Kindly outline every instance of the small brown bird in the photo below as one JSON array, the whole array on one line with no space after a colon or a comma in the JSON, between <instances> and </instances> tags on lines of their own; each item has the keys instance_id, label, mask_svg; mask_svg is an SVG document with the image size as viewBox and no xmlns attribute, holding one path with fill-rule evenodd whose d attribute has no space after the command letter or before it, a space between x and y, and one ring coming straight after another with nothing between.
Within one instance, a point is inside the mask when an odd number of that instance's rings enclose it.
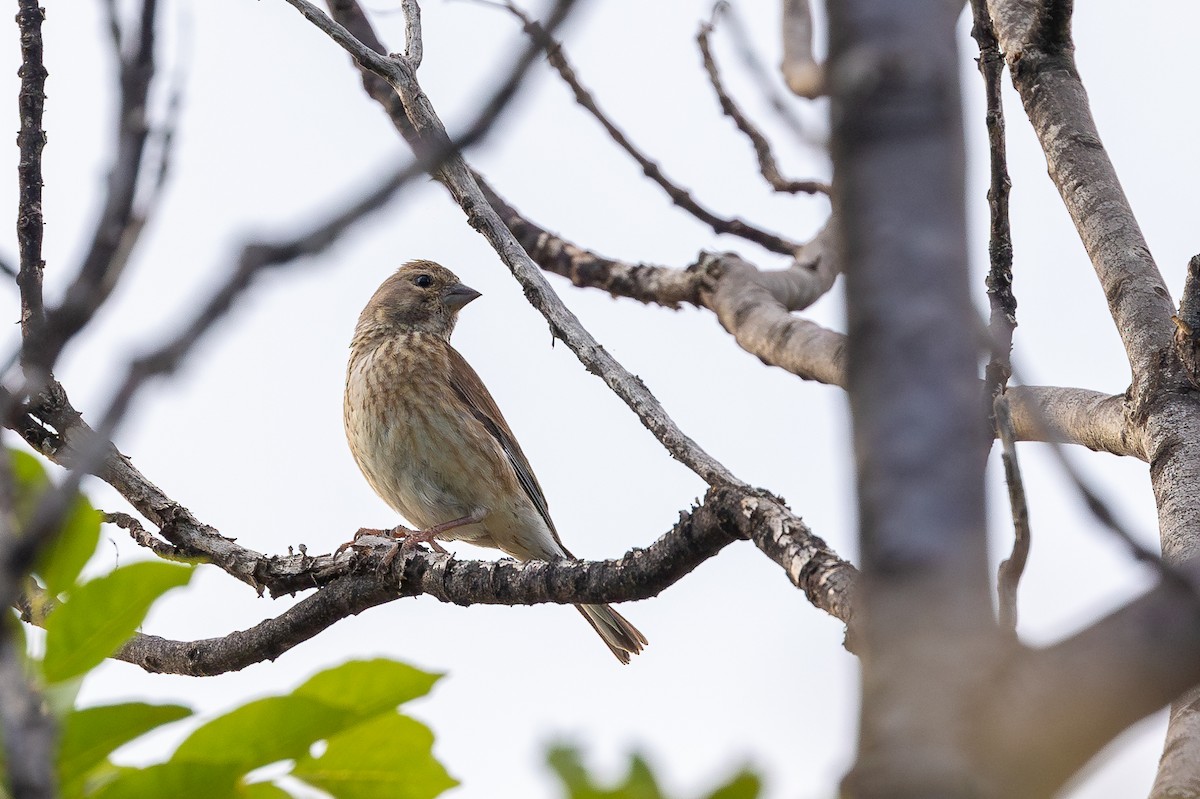
<instances>
[{"instance_id":1,"label":"small brown bird","mask_svg":"<svg viewBox=\"0 0 1200 799\"><path fill-rule=\"evenodd\" d=\"M481 379L449 342L459 311L481 294L461 283L453 273L432 261L419 260L406 263L377 289L359 317L352 340L344 400L344 427L353 457L376 494L420 531L395 528L394 534L412 541L462 540L499 549L518 560L572 558L553 527L544 493L509 427ZM621 663L626 663L648 643L641 633L608 605L577 605L580 611Z\"/></svg>"}]
</instances>

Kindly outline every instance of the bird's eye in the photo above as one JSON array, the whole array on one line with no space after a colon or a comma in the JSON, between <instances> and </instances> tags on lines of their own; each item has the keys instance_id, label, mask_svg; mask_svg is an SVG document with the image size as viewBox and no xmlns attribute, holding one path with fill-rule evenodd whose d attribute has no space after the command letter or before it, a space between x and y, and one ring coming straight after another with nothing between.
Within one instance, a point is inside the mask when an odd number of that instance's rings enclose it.
<instances>
[{"instance_id":1,"label":"bird's eye","mask_svg":"<svg viewBox=\"0 0 1200 799\"><path fill-rule=\"evenodd\" d=\"M427 288L431 285L433 281L431 276L427 274L419 274L414 279L415 285L421 288Z\"/></svg>"}]
</instances>

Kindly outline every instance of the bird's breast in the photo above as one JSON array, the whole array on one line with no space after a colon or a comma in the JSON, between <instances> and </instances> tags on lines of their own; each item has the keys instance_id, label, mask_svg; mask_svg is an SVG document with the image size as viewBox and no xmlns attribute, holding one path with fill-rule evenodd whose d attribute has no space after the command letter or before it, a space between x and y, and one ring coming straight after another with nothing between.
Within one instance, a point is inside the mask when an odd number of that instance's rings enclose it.
<instances>
[{"instance_id":1,"label":"bird's breast","mask_svg":"<svg viewBox=\"0 0 1200 799\"><path fill-rule=\"evenodd\" d=\"M422 334L412 334L352 356L348 369L344 407L344 424L351 451L365 477L377 494L411 523L423 529L482 510L494 519L503 514L505 497L520 489L510 464L498 443L462 402L449 383L449 363L443 340ZM486 523L457 528L448 536L489 543Z\"/></svg>"}]
</instances>

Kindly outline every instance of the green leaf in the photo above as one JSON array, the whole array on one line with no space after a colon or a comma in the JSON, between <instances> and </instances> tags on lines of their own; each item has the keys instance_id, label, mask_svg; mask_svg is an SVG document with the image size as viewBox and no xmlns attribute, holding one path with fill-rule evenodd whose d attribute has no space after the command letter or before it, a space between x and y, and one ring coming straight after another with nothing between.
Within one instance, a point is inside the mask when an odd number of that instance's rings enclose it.
<instances>
[{"instance_id":1,"label":"green leaf","mask_svg":"<svg viewBox=\"0 0 1200 799\"><path fill-rule=\"evenodd\" d=\"M440 677L395 661L378 659L366 661L352 661L316 674L289 695L267 698L251 702L209 722L192 733L175 752L172 759L227 763L243 773L280 760L304 757L313 743L337 734L381 713L393 714L399 704L425 694ZM273 730L273 735L263 735L262 730Z\"/></svg>"},{"instance_id":2,"label":"green leaf","mask_svg":"<svg viewBox=\"0 0 1200 799\"><path fill-rule=\"evenodd\" d=\"M630 770L623 785L618 788L618 795L623 799L662 799L662 795L648 763L639 755L635 754L631 760Z\"/></svg>"},{"instance_id":3,"label":"green leaf","mask_svg":"<svg viewBox=\"0 0 1200 799\"><path fill-rule=\"evenodd\" d=\"M34 510L41 495L51 483L40 460L29 453L21 450L9 449L10 466L15 484L14 489L14 509L19 523L27 522Z\"/></svg>"},{"instance_id":4,"label":"green leaf","mask_svg":"<svg viewBox=\"0 0 1200 799\"><path fill-rule=\"evenodd\" d=\"M243 783L239 785L237 795L245 799L294 799L293 795L277 784L269 782L257 782L248 784Z\"/></svg>"},{"instance_id":5,"label":"green leaf","mask_svg":"<svg viewBox=\"0 0 1200 799\"><path fill-rule=\"evenodd\" d=\"M423 724L397 713L386 713L329 739L326 751L317 759L309 756L298 761L293 771L294 776L340 799L429 799L458 784L432 755L433 734Z\"/></svg>"},{"instance_id":6,"label":"green leaf","mask_svg":"<svg viewBox=\"0 0 1200 799\"><path fill-rule=\"evenodd\" d=\"M583 765L579 751L574 747L563 745L551 746L547 754L547 763L557 775L566 789L569 799L596 799L602 795L600 789L592 783L590 776Z\"/></svg>"},{"instance_id":7,"label":"green leaf","mask_svg":"<svg viewBox=\"0 0 1200 799\"><path fill-rule=\"evenodd\" d=\"M73 585L83 567L95 551L99 539L101 518L82 495L77 494L63 522L63 526L48 549L41 557L34 571L40 575L52 595L68 590ZM27 452L9 449L8 455L15 484L14 495L15 514L18 526L25 526L32 517L42 497L51 484L41 461Z\"/></svg>"},{"instance_id":8,"label":"green leaf","mask_svg":"<svg viewBox=\"0 0 1200 799\"><path fill-rule=\"evenodd\" d=\"M277 761L304 756L314 742L355 724L361 719L348 712L309 698L291 695L266 698L250 702L207 723L193 732L178 748L171 759L178 761L220 763L230 766L240 774Z\"/></svg>"},{"instance_id":9,"label":"green leaf","mask_svg":"<svg viewBox=\"0 0 1200 799\"><path fill-rule=\"evenodd\" d=\"M189 716L192 712L189 708L177 705L154 705L142 703L126 703L75 710L63 718L57 764L60 783L66 784L80 778L88 771L100 763L115 749L157 727Z\"/></svg>"},{"instance_id":10,"label":"green leaf","mask_svg":"<svg viewBox=\"0 0 1200 799\"><path fill-rule=\"evenodd\" d=\"M63 718L75 710L78 693L87 674L83 674L72 678L48 685L43 688L42 695L45 702L51 713L57 718ZM34 667L40 670L41 664L39 660Z\"/></svg>"},{"instance_id":11,"label":"green leaf","mask_svg":"<svg viewBox=\"0 0 1200 799\"><path fill-rule=\"evenodd\" d=\"M43 554L34 570L40 577L51 595L61 594L72 590L81 571L95 551L100 537L102 514L93 508L84 496L78 495L73 503L70 511L64 520L63 527Z\"/></svg>"},{"instance_id":12,"label":"green leaf","mask_svg":"<svg viewBox=\"0 0 1200 799\"><path fill-rule=\"evenodd\" d=\"M706 798L708 799L757 799L761 790L761 781L758 776L747 769L744 769L738 773L726 784L718 788Z\"/></svg>"},{"instance_id":13,"label":"green leaf","mask_svg":"<svg viewBox=\"0 0 1200 799\"><path fill-rule=\"evenodd\" d=\"M90 796L96 799L146 799L150 798L189 799L236 799L239 795L236 772L226 766L217 764L178 762L174 760L141 769L120 769L113 779Z\"/></svg>"},{"instance_id":14,"label":"green leaf","mask_svg":"<svg viewBox=\"0 0 1200 799\"><path fill-rule=\"evenodd\" d=\"M296 689L292 694L313 698L331 705L353 710L362 718L387 710L395 709L398 705L426 694L443 675L424 671L400 662L386 659L375 659L363 661L351 661L318 673Z\"/></svg>"},{"instance_id":15,"label":"green leaf","mask_svg":"<svg viewBox=\"0 0 1200 799\"><path fill-rule=\"evenodd\" d=\"M121 567L107 575L90 581L73 590L70 600L51 613L46 624L47 636L44 663L44 676L48 682L61 681L90 670L110 655L136 631L153 602L169 589L186 584L193 573L192 567L158 562L140 562Z\"/></svg>"}]
</instances>

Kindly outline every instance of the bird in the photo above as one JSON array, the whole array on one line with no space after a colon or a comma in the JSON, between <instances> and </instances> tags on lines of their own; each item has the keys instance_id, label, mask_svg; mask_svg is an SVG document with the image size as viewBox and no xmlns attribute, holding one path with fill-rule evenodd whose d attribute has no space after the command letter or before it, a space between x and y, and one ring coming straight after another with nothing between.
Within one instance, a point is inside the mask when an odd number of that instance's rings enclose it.
<instances>
[{"instance_id":1,"label":"bird","mask_svg":"<svg viewBox=\"0 0 1200 799\"><path fill-rule=\"evenodd\" d=\"M413 260L404 264L378 287L360 314L351 341L343 406L345 431L351 453L369 485L382 500L418 530L397 527L389 532L408 547L422 541L444 552L437 540L459 540L499 550L520 561L575 558L563 545L549 513L546 497L520 445L480 377L449 341L461 309L482 295L462 283L452 271L430 260ZM609 605L579 604L575 606L617 658L625 664L648 643L644 635Z\"/></svg>"}]
</instances>

